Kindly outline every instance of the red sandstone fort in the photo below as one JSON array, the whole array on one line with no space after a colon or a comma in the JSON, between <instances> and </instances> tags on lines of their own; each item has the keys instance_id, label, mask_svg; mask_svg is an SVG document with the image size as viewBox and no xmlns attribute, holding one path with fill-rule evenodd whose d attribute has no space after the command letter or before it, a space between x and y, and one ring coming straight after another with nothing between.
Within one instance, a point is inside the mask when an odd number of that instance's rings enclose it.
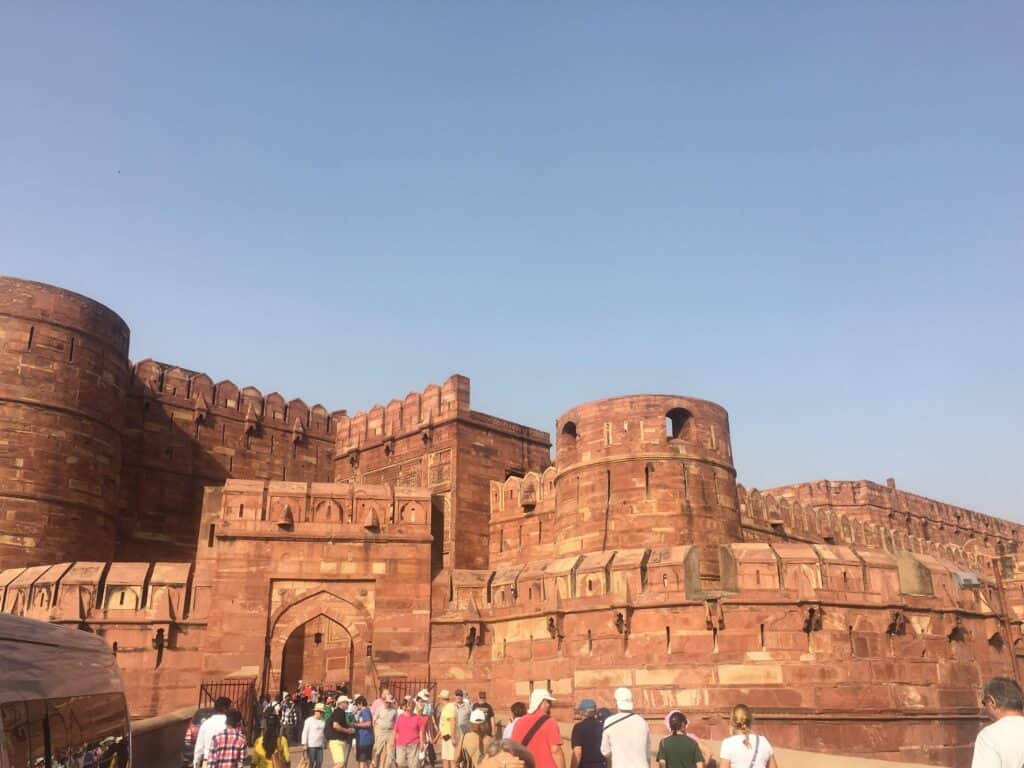
<instances>
[{"instance_id":1,"label":"red sandstone fort","mask_svg":"<svg viewBox=\"0 0 1024 768\"><path fill-rule=\"evenodd\" d=\"M696 734L724 736L728 707L741 700L755 707L765 735L782 747L966 766L981 719L978 690L988 676L1017 673L1024 613L1024 527L876 482L820 480L759 491L737 484L726 409L706 400L668 394L619 397L574 406L556 421L554 462L549 433L472 410L469 379L458 375L364 412L347 414L152 360L128 362L129 328L117 314L88 298L48 285L0 277L0 610L97 632L116 649L136 717L194 704L201 681L238 678L269 692L304 680L346 681L368 692L385 680L487 689L498 707L526 698L534 684L550 687L562 705L588 696L607 703L615 685L632 686L641 712L659 719L672 707L685 709Z\"/></svg>"}]
</instances>

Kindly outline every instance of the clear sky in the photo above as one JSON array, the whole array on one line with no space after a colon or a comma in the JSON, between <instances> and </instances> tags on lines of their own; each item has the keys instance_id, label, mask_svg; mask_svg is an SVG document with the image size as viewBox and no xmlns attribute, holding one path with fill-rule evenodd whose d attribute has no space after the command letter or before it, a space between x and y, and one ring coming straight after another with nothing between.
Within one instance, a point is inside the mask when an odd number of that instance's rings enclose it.
<instances>
[{"instance_id":1,"label":"clear sky","mask_svg":"<svg viewBox=\"0 0 1024 768\"><path fill-rule=\"evenodd\" d=\"M683 393L713 400L728 408L740 481L760 487L817 479L896 478L899 487L1024 522L1024 365L1021 360L1024 221L1024 7L1019 2L779 3L589 2L6 3L0 11L0 272L55 283L102 300L132 327L132 359L151 357L335 409L361 410L459 372L472 377L474 408L550 430L562 411L593 398L637 392Z\"/></svg>"}]
</instances>

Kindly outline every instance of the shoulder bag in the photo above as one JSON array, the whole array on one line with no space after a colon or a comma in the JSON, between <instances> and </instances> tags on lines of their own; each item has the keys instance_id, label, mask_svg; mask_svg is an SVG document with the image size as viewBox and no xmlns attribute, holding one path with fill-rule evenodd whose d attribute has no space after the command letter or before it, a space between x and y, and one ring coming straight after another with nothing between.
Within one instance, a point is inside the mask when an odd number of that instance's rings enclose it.
<instances>
[{"instance_id":1,"label":"shoulder bag","mask_svg":"<svg viewBox=\"0 0 1024 768\"><path fill-rule=\"evenodd\" d=\"M525 748L534 737L539 730L550 717L549 715L544 714L536 721L526 733L521 743Z\"/></svg>"}]
</instances>

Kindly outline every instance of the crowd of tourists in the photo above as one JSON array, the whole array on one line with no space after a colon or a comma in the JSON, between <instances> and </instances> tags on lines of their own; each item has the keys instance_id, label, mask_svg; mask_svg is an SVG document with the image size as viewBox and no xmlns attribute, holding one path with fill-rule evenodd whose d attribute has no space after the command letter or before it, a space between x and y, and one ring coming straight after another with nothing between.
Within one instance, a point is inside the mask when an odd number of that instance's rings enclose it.
<instances>
[{"instance_id":1,"label":"crowd of tourists","mask_svg":"<svg viewBox=\"0 0 1024 768\"><path fill-rule=\"evenodd\" d=\"M353 754L356 768L632 768L652 768L652 753L658 768L702 768L712 765L710 750L688 729L686 714L676 708L664 716L665 733L655 747L647 718L636 713L631 690L622 686L613 691L614 711L599 706L593 698L582 699L575 708L579 716L570 731L570 766L566 767L562 730L550 711L556 699L544 688L533 689L527 702L512 703L509 722L499 722L483 690L474 702L464 690L441 690L434 699L427 688L398 701L386 688L370 703L362 694L332 693L313 687L261 702L260 733L251 750L255 768L283 768L290 766L293 752L301 755L301 765L311 768L347 768ZM993 722L978 734L971 768L1019 768L1024 765L1024 693L1013 679L997 676L984 687L982 705ZM241 768L249 751L241 729L241 713L225 699L217 699L215 715L203 723L196 740L194 768ZM739 703L730 710L730 735L721 742L715 764L721 768L778 768L772 744L755 729L751 708Z\"/></svg>"}]
</instances>

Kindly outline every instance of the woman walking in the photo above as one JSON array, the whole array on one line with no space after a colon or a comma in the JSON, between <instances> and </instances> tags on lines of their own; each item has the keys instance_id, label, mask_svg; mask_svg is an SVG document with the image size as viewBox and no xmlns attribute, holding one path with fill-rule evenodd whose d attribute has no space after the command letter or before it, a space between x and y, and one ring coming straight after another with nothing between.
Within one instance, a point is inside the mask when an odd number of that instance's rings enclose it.
<instances>
[{"instance_id":1,"label":"woman walking","mask_svg":"<svg viewBox=\"0 0 1024 768\"><path fill-rule=\"evenodd\" d=\"M730 720L730 725L733 735L722 741L720 752L720 765L724 768L778 768L771 745L765 737L752 733L753 716L746 705L740 704L733 708Z\"/></svg>"},{"instance_id":2,"label":"woman walking","mask_svg":"<svg viewBox=\"0 0 1024 768\"><path fill-rule=\"evenodd\" d=\"M283 768L290 765L290 756L287 739L281 733L280 719L274 714L268 714L265 718L263 732L254 744L253 751L254 764L255 768Z\"/></svg>"}]
</instances>

